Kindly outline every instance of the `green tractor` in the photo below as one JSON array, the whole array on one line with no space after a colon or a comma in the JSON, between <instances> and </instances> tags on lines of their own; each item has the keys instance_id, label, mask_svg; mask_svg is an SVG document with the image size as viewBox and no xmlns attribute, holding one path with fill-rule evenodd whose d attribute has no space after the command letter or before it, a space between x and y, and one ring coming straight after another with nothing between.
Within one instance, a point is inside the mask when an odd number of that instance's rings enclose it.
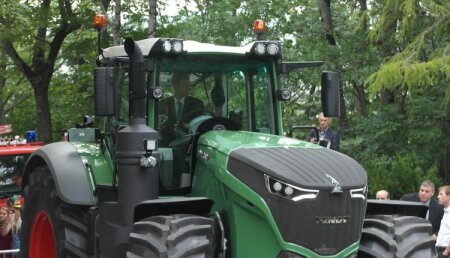
<instances>
[{"instance_id":1,"label":"green tractor","mask_svg":"<svg viewBox=\"0 0 450 258\"><path fill-rule=\"evenodd\" d=\"M196 257L264 258L430 257L435 256L430 225L422 218L401 215L420 215L425 208L403 203L367 201L367 174L358 163L344 154L307 142L283 136L281 102L289 100L291 94L280 85L280 76L304 67L319 66L321 62L282 62L281 44L271 41L256 41L240 47L222 46L177 39L153 38L135 42L128 38L123 45L104 49L94 73L96 117L105 117L100 121L87 117L85 123L68 130L68 141L49 144L34 152L28 162L23 174L23 188L25 200L21 241L21 257L39 258L70 257ZM338 116L338 74L325 71L322 76L322 107L326 116ZM184 96L184 106L194 98L197 104L178 110L173 97L178 94L174 86L177 74L181 74L190 96Z\"/></svg>"}]
</instances>

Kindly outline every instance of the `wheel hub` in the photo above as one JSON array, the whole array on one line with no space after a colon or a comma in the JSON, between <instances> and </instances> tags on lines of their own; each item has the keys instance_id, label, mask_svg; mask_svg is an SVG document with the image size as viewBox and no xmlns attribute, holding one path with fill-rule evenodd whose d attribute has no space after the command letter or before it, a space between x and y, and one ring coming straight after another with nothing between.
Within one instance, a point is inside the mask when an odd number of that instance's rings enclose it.
<instances>
[{"instance_id":1,"label":"wheel hub","mask_svg":"<svg viewBox=\"0 0 450 258\"><path fill-rule=\"evenodd\" d=\"M44 257L51 258L56 258L56 253L55 242L52 225L49 217L46 212L41 210L37 213L35 217L32 225L29 246L29 258L40 258Z\"/></svg>"}]
</instances>

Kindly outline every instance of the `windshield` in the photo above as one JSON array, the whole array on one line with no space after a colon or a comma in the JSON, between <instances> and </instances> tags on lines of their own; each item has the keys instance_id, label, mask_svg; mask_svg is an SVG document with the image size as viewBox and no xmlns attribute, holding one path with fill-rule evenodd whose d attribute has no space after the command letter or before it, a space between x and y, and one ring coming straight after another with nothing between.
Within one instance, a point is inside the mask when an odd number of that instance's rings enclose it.
<instances>
[{"instance_id":1,"label":"windshield","mask_svg":"<svg viewBox=\"0 0 450 258\"><path fill-rule=\"evenodd\" d=\"M29 154L24 155L20 155L0 156L0 192L15 192L20 191L21 183L22 172L29 156Z\"/></svg>"},{"instance_id":2,"label":"windshield","mask_svg":"<svg viewBox=\"0 0 450 258\"><path fill-rule=\"evenodd\" d=\"M146 82L149 87L157 86L162 89L163 95L161 99L155 102L149 99L149 126L159 131L158 148L161 155L160 171L161 190L173 190L188 187L193 167L189 158L192 153L192 140L197 128L204 121L211 118L225 118L234 125L233 129L256 132L276 134L273 94L272 61L261 61L242 56L209 55L205 56L183 56L172 58L166 58L155 60L150 60L149 67L153 68L146 76ZM129 114L128 95L128 69L125 63L118 67L115 83L116 88L117 116L110 120L106 125L116 127L127 123ZM113 134L107 140L114 142ZM114 132L111 127L109 132Z\"/></svg>"},{"instance_id":3,"label":"windshield","mask_svg":"<svg viewBox=\"0 0 450 258\"><path fill-rule=\"evenodd\" d=\"M241 57L224 57L185 56L175 59L163 59L159 64L156 76L156 83L162 88L164 93L163 97L158 103L156 126L162 134L161 147L167 146L175 139L187 133L198 125L195 119L200 116L205 118L212 117L220 117L229 118L239 125L240 130L269 133L275 133L274 113L271 98L271 81L269 63L255 60L251 60Z\"/></svg>"}]
</instances>

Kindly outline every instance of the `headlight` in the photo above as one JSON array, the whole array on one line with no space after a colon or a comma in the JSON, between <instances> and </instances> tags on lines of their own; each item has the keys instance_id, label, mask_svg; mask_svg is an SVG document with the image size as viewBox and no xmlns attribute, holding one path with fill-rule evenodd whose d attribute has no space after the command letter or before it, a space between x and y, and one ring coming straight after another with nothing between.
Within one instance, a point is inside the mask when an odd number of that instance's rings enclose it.
<instances>
[{"instance_id":1,"label":"headlight","mask_svg":"<svg viewBox=\"0 0 450 258\"><path fill-rule=\"evenodd\" d=\"M162 98L163 93L161 88L157 87L152 87L150 88L149 89L149 97L152 99L158 100Z\"/></svg>"},{"instance_id":2,"label":"headlight","mask_svg":"<svg viewBox=\"0 0 450 258\"><path fill-rule=\"evenodd\" d=\"M264 44L260 43L256 45L255 50L256 54L260 55L264 55L266 52L266 48Z\"/></svg>"},{"instance_id":3,"label":"headlight","mask_svg":"<svg viewBox=\"0 0 450 258\"><path fill-rule=\"evenodd\" d=\"M279 46L276 44L272 43L268 45L267 50L268 53L273 56L277 55L279 52Z\"/></svg>"},{"instance_id":4,"label":"headlight","mask_svg":"<svg viewBox=\"0 0 450 258\"><path fill-rule=\"evenodd\" d=\"M177 53L181 53L183 50L183 45L181 41L175 41L173 44L173 51Z\"/></svg>"},{"instance_id":5,"label":"headlight","mask_svg":"<svg viewBox=\"0 0 450 258\"><path fill-rule=\"evenodd\" d=\"M367 193L368 188L367 185L362 188L355 189L351 189L350 192L351 198L357 198L366 199Z\"/></svg>"},{"instance_id":6,"label":"headlight","mask_svg":"<svg viewBox=\"0 0 450 258\"><path fill-rule=\"evenodd\" d=\"M163 51L167 53L171 52L172 48L172 43L169 41L164 41L162 47L163 45Z\"/></svg>"},{"instance_id":7,"label":"headlight","mask_svg":"<svg viewBox=\"0 0 450 258\"><path fill-rule=\"evenodd\" d=\"M269 192L273 194L296 202L306 199L313 199L317 197L319 190L304 189L299 187L294 186L271 177L267 175L264 175L265 179L266 187Z\"/></svg>"},{"instance_id":8,"label":"headlight","mask_svg":"<svg viewBox=\"0 0 450 258\"><path fill-rule=\"evenodd\" d=\"M291 97L291 91L287 89L277 89L276 94L277 99L281 101L286 101L290 99Z\"/></svg>"}]
</instances>

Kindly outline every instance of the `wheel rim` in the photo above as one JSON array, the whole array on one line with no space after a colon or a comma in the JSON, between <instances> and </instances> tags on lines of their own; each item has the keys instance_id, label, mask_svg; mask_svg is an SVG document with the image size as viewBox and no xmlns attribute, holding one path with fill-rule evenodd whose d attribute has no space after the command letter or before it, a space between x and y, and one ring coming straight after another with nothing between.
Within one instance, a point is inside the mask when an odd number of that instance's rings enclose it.
<instances>
[{"instance_id":1,"label":"wheel rim","mask_svg":"<svg viewBox=\"0 0 450 258\"><path fill-rule=\"evenodd\" d=\"M49 217L47 213L43 211L39 211L34 220L32 225L29 246L29 258L40 258L44 257L51 258L56 258L55 240L53 236L53 229Z\"/></svg>"}]
</instances>

